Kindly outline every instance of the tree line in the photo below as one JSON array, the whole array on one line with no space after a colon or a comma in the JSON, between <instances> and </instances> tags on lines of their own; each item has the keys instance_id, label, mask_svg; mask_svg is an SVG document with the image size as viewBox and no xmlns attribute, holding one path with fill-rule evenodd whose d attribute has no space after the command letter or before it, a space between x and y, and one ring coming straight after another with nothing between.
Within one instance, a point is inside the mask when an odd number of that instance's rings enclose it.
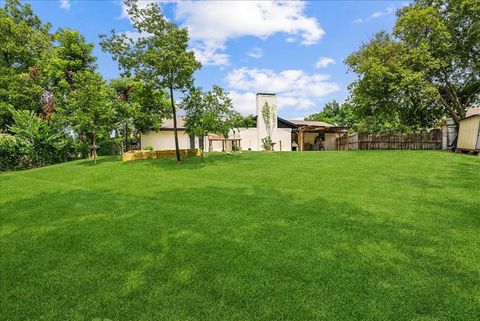
<instances>
[{"instance_id":1,"label":"tree line","mask_svg":"<svg viewBox=\"0 0 480 321\"><path fill-rule=\"evenodd\" d=\"M43 23L28 4L23 4L17 0L8 0L0 10L0 100L0 170L35 167L92 155L95 162L98 154L116 154L123 148L128 151L133 134L159 129L166 118L173 118L177 161L180 161L176 119L178 107L184 109L188 134L198 136L213 133L228 135L230 129L247 121L233 110L232 102L222 88L214 85L213 90L205 92L194 84L194 74L201 66L188 46L189 38L187 29L179 27L165 18L158 4L154 3L140 8L137 0L124 1L133 26L140 36L135 39L129 38L124 34L113 31L108 35L99 35L102 50L109 53L118 64L120 71L119 78L106 81L97 70L96 58L93 54L94 44L90 43L77 30L61 29L52 32L50 23ZM180 97L180 103L176 103L176 98Z\"/></svg>"},{"instance_id":2,"label":"tree line","mask_svg":"<svg viewBox=\"0 0 480 321\"><path fill-rule=\"evenodd\" d=\"M77 30L65 29L52 30L51 24L42 22L28 4L23 4L18 0L7 0L0 10L0 147L0 170L36 167L92 155L95 161L97 154L113 154L129 149L130 142L137 133L159 129L166 118L173 119L177 161L180 161L176 118L179 108L184 111L187 134L201 137L211 132L227 136L230 129L247 126L251 120L234 111L231 100L223 89L217 86L206 92L195 84L194 73L202 67L188 47L189 40L188 29L180 27L166 19L157 3L152 3L147 6L138 6L138 0L123 0L138 37L130 38L125 34L114 31L107 35L99 35L102 50L110 54L118 64L120 77L106 81L97 70L96 58L93 54L94 44L90 43ZM383 31L376 34L344 61L357 78L349 87L350 95L344 103L329 102L321 112L308 116L307 120L320 120L351 128L361 132L413 132L434 127L444 116L451 117L457 125L465 117L467 108L480 104L480 6L477 0L417 0L398 11L395 26L391 32Z\"/></svg>"}]
</instances>

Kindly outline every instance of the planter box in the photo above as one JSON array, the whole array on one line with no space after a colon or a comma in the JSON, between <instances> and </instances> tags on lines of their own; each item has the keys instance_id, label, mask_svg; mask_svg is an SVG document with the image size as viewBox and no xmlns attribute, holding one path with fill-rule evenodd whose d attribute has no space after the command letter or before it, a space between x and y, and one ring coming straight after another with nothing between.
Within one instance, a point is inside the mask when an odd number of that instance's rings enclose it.
<instances>
[{"instance_id":1,"label":"planter box","mask_svg":"<svg viewBox=\"0 0 480 321\"><path fill-rule=\"evenodd\" d=\"M170 150L148 151L142 150L140 151L135 151L124 153L122 156L123 161L137 160L156 159L171 159L176 157L176 153L175 150ZM200 156L202 150L198 149L180 149L180 153L181 157L187 157Z\"/></svg>"}]
</instances>

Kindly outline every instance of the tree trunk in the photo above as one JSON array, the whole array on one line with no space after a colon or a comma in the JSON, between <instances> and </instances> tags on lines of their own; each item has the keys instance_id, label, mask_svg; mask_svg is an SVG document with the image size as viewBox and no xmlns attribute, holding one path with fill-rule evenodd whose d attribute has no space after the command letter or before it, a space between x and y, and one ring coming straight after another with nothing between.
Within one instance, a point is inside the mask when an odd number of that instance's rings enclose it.
<instances>
[{"instance_id":1,"label":"tree trunk","mask_svg":"<svg viewBox=\"0 0 480 321\"><path fill-rule=\"evenodd\" d=\"M97 133L93 132L93 152L94 164L96 164L97 155L96 146L96 134Z\"/></svg>"},{"instance_id":2,"label":"tree trunk","mask_svg":"<svg viewBox=\"0 0 480 321\"><path fill-rule=\"evenodd\" d=\"M170 95L172 112L173 117L174 131L175 148L176 154L176 158L177 162L180 162L181 160L180 156L178 140L177 125L176 114L176 110L174 102L173 91L173 87L171 86L169 87L170 91Z\"/></svg>"},{"instance_id":3,"label":"tree trunk","mask_svg":"<svg viewBox=\"0 0 480 321\"><path fill-rule=\"evenodd\" d=\"M125 151L127 152L129 151L128 136L128 124L126 121L125 126Z\"/></svg>"}]
</instances>

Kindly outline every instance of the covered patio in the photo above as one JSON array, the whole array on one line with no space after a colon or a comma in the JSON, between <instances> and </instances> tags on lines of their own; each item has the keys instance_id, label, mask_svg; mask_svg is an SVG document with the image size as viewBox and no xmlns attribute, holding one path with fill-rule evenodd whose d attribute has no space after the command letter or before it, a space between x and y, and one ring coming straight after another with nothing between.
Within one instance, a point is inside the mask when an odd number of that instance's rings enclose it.
<instances>
[{"instance_id":1,"label":"covered patio","mask_svg":"<svg viewBox=\"0 0 480 321\"><path fill-rule=\"evenodd\" d=\"M298 127L294 130L292 140L298 145L297 150L302 151L311 151L334 150L339 150L338 139L342 133L347 133L349 129L348 127L332 125L324 122L316 121L293 121Z\"/></svg>"}]
</instances>

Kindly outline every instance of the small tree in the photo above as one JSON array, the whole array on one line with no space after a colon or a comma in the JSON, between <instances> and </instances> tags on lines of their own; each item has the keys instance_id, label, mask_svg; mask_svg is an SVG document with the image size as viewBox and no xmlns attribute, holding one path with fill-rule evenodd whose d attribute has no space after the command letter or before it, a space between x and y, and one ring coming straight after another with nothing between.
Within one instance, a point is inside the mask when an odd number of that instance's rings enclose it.
<instances>
[{"instance_id":1,"label":"small tree","mask_svg":"<svg viewBox=\"0 0 480 321\"><path fill-rule=\"evenodd\" d=\"M87 136L90 140L94 162L96 165L97 153L97 139L99 134L104 134L108 135L113 129L115 125L115 114L114 105L115 95L113 90L106 83L98 73L92 72L83 72L76 75L75 80L78 84L78 89L74 90L70 95L68 103L63 108L62 113L70 125L78 134Z\"/></svg>"},{"instance_id":2,"label":"small tree","mask_svg":"<svg viewBox=\"0 0 480 321\"><path fill-rule=\"evenodd\" d=\"M238 120L235 120L238 114L233 109L232 101L220 86L213 86L213 90L205 93L199 88L192 89L182 102L181 106L186 112L185 123L187 134L194 136L201 137L202 139L210 133L222 134L224 137L228 137L229 131L237 125ZM200 155L203 157L203 147Z\"/></svg>"},{"instance_id":3,"label":"small tree","mask_svg":"<svg viewBox=\"0 0 480 321\"><path fill-rule=\"evenodd\" d=\"M122 128L124 136L124 143L125 151L129 151L130 139L130 135L132 124L132 120L136 112L135 108L136 104L132 104L131 98L132 94L141 84L130 78L120 78L118 79L113 79L110 84L113 89L115 90L117 98L116 102L115 107L117 118L118 127Z\"/></svg>"},{"instance_id":4,"label":"small tree","mask_svg":"<svg viewBox=\"0 0 480 321\"><path fill-rule=\"evenodd\" d=\"M272 104L272 105L268 104L266 101L261 110L263 119L265 124L267 133L267 137L262 138L262 140L263 148L267 150L273 150L273 147L275 144L272 137L273 135L273 131L275 127L276 117L276 106Z\"/></svg>"}]
</instances>

